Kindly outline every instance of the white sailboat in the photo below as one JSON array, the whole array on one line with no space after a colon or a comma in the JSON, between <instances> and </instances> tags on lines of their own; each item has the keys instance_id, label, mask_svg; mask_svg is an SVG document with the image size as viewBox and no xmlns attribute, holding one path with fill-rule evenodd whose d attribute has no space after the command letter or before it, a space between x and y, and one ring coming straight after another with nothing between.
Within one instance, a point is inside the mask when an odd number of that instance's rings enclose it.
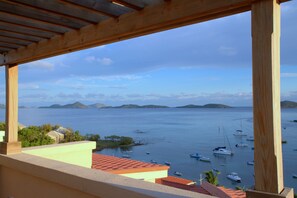
<instances>
[{"instance_id":1,"label":"white sailboat","mask_svg":"<svg viewBox=\"0 0 297 198\"><path fill-rule=\"evenodd\" d=\"M215 147L217 148L213 149L213 153L216 155L233 155L233 152L232 151L227 149L226 146L222 146L224 147ZM227 139L230 149L231 147L228 137L224 134L224 143L226 138ZM219 133L220 131L220 126L219 128Z\"/></svg>"},{"instance_id":2,"label":"white sailboat","mask_svg":"<svg viewBox=\"0 0 297 198\"><path fill-rule=\"evenodd\" d=\"M239 136L240 137L247 136L247 134L243 132L242 127L242 119L241 121L241 129L237 129L234 134L233 132L234 137L235 136Z\"/></svg>"},{"instance_id":3,"label":"white sailboat","mask_svg":"<svg viewBox=\"0 0 297 198\"><path fill-rule=\"evenodd\" d=\"M241 182L241 178L239 177L237 173L233 172L227 175L228 180L229 179L236 182L240 183Z\"/></svg>"}]
</instances>

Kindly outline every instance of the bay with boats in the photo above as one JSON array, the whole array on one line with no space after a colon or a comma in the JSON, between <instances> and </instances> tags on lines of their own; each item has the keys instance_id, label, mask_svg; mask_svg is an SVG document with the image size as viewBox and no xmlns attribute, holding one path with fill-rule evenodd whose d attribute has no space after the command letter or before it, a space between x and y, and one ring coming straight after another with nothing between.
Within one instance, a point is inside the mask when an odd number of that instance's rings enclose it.
<instances>
[{"instance_id":1,"label":"bay with boats","mask_svg":"<svg viewBox=\"0 0 297 198\"><path fill-rule=\"evenodd\" d=\"M249 187L253 185L254 181L253 167L255 162L253 158L253 129L252 108L245 107L241 108L213 108L193 109L189 108L143 109L45 109L31 108L19 110L19 120L22 124L29 125L40 125L45 123L58 124L78 130L83 134L91 133L94 134L98 133L102 137L113 134L133 137L135 140L145 142L145 145L126 148L106 149L97 152L104 154L134 159L147 162L165 164L170 166L169 174L180 176L199 182L201 175L206 171L213 170L219 172L219 184L228 187ZM297 123L292 121L297 120L297 109L282 109L282 129L283 147L284 175L285 185L297 189ZM4 110L0 110L0 119L4 120ZM236 176L240 177L241 184L236 181Z\"/></svg>"}]
</instances>

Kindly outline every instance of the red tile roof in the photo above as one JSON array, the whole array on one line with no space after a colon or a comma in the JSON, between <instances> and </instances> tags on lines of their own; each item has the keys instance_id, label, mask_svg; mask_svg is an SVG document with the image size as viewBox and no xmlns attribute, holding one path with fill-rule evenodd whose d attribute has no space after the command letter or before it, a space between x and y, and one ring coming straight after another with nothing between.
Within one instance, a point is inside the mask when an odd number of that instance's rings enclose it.
<instances>
[{"instance_id":1,"label":"red tile roof","mask_svg":"<svg viewBox=\"0 0 297 198\"><path fill-rule=\"evenodd\" d=\"M92 167L93 169L97 169L108 172L116 174L137 173L142 172L157 171L164 170L168 170L169 168L168 166L143 162L129 159L110 156L99 154L93 154L92 159Z\"/></svg>"},{"instance_id":2,"label":"red tile roof","mask_svg":"<svg viewBox=\"0 0 297 198\"><path fill-rule=\"evenodd\" d=\"M172 176L168 176L168 177L157 179L154 181L158 184L166 185L169 186L177 188L191 191L208 195L210 195L210 193L201 187L196 185L196 182L182 178L180 178Z\"/></svg>"},{"instance_id":3,"label":"red tile roof","mask_svg":"<svg viewBox=\"0 0 297 198\"><path fill-rule=\"evenodd\" d=\"M219 186L221 187L217 187L220 189L230 196L230 198L246 198L246 193L244 191L240 190L235 190L226 188Z\"/></svg>"}]
</instances>

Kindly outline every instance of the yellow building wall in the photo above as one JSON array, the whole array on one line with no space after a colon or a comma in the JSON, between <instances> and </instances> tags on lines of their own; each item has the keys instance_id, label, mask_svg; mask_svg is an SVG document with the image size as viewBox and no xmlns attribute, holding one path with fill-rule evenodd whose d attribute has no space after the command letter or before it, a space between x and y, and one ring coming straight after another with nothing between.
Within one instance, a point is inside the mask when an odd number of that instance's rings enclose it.
<instances>
[{"instance_id":1,"label":"yellow building wall","mask_svg":"<svg viewBox=\"0 0 297 198\"><path fill-rule=\"evenodd\" d=\"M134 173L120 174L120 175L135 179L142 180L150 182L155 183L155 179L160 178L167 177L168 175L168 170L162 170L160 171L154 171L144 172Z\"/></svg>"},{"instance_id":2,"label":"yellow building wall","mask_svg":"<svg viewBox=\"0 0 297 198\"><path fill-rule=\"evenodd\" d=\"M88 168L91 168L92 164L92 150L96 148L96 142L88 141L82 141L80 142L73 142L69 143L57 144L42 146L23 148L22 151L24 153L33 155L63 162Z\"/></svg>"}]
</instances>

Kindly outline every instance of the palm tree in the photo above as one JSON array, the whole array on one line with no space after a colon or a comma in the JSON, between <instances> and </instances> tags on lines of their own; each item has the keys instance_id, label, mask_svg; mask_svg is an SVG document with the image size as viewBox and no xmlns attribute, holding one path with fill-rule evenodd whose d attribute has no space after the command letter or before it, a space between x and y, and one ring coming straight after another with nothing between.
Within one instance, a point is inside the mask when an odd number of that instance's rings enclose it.
<instances>
[{"instance_id":1,"label":"palm tree","mask_svg":"<svg viewBox=\"0 0 297 198\"><path fill-rule=\"evenodd\" d=\"M204 172L205 178L205 179L207 182L216 186L218 186L219 182L218 181L218 174L220 174L220 172L213 173L215 172L211 170L209 171Z\"/></svg>"}]
</instances>

